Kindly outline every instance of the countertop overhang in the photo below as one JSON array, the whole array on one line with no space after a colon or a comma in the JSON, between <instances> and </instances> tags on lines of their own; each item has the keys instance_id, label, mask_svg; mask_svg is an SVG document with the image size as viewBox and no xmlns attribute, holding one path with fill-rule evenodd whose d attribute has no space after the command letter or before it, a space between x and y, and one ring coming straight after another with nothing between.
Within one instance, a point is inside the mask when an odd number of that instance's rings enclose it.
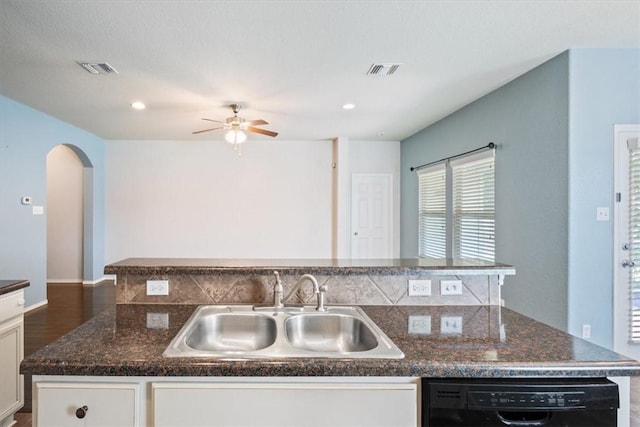
<instances>
[{"instance_id":1,"label":"countertop overhang","mask_svg":"<svg viewBox=\"0 0 640 427\"><path fill-rule=\"evenodd\" d=\"M164 358L162 352L198 306L189 305L121 304L104 312L58 340L27 357L21 365L21 373L36 375L134 376L390 376L427 377L595 377L640 375L640 362L628 358L499 306L361 306L369 316L406 355L400 360L376 359L330 359L308 358L244 360L228 360L193 358ZM416 315L431 319L430 333L409 333L409 323ZM166 313L170 322L166 330L147 327L148 313ZM451 316L463 319L462 332L458 334L443 333L441 322Z\"/></svg>"},{"instance_id":2,"label":"countertop overhang","mask_svg":"<svg viewBox=\"0 0 640 427\"><path fill-rule=\"evenodd\" d=\"M0 280L0 295L2 295L18 290L25 288L30 286L30 282L26 280Z\"/></svg>"},{"instance_id":3,"label":"countertop overhang","mask_svg":"<svg viewBox=\"0 0 640 427\"><path fill-rule=\"evenodd\" d=\"M466 259L430 259L422 258L400 259L216 259L194 258L130 258L105 266L104 274L265 274L269 274L276 270L283 274L334 274L347 275L364 274L393 275L417 273L444 274L496 274L511 275L515 274L515 268L505 264Z\"/></svg>"}]
</instances>

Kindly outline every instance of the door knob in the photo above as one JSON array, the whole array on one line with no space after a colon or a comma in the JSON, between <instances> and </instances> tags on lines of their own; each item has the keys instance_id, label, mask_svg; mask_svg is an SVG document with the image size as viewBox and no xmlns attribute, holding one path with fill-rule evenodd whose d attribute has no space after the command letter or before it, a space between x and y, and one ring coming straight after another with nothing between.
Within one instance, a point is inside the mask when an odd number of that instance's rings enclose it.
<instances>
[{"instance_id":1,"label":"door knob","mask_svg":"<svg viewBox=\"0 0 640 427\"><path fill-rule=\"evenodd\" d=\"M358 232L354 232L354 236L358 236Z\"/></svg>"}]
</instances>

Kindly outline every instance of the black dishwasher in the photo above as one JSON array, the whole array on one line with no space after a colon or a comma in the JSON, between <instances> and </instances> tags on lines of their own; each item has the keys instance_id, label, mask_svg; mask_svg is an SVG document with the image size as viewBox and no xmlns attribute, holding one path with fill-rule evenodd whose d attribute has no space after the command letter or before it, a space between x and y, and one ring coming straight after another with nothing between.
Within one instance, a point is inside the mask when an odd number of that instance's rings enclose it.
<instances>
[{"instance_id":1,"label":"black dishwasher","mask_svg":"<svg viewBox=\"0 0 640 427\"><path fill-rule=\"evenodd\" d=\"M422 378L422 426L437 427L480 426L484 427L501 426L524 427L542 426L547 427L561 426L566 427L615 427L617 423L617 410L619 406L618 385L604 378L593 378L581 379L577 378L557 379L536 378L504 379L444 379Z\"/></svg>"}]
</instances>

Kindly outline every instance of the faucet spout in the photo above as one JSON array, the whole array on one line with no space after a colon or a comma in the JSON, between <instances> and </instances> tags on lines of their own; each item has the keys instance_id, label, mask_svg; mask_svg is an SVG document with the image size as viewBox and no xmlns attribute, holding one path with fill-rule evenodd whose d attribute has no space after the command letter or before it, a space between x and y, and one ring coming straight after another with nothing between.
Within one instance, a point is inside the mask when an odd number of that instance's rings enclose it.
<instances>
[{"instance_id":1,"label":"faucet spout","mask_svg":"<svg viewBox=\"0 0 640 427\"><path fill-rule=\"evenodd\" d=\"M319 285L316 278L310 274L305 274L300 277L291 290L284 299L283 301L288 300L294 293L298 291L302 284L307 280L311 282L313 286L313 290L314 294L319 294Z\"/></svg>"},{"instance_id":2,"label":"faucet spout","mask_svg":"<svg viewBox=\"0 0 640 427\"><path fill-rule=\"evenodd\" d=\"M317 295L318 303L316 310L319 311L326 311L326 308L324 306L324 294L327 290L327 287L325 286L320 287L316 279L313 275L309 274L304 274L299 278L295 284L292 289L283 300L283 302L288 300L292 295L298 291L302 284L306 281L311 281L313 288L313 292Z\"/></svg>"}]
</instances>

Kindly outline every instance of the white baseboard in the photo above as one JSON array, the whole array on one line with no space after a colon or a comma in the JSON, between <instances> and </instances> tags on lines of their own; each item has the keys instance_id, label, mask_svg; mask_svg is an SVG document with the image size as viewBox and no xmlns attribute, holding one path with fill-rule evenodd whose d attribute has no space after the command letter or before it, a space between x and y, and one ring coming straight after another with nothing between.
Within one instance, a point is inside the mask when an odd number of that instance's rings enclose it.
<instances>
[{"instance_id":1,"label":"white baseboard","mask_svg":"<svg viewBox=\"0 0 640 427\"><path fill-rule=\"evenodd\" d=\"M74 283L72 284L78 283L82 283L82 279L47 279L46 282L52 284L63 284Z\"/></svg>"},{"instance_id":2,"label":"white baseboard","mask_svg":"<svg viewBox=\"0 0 640 427\"><path fill-rule=\"evenodd\" d=\"M81 284L87 286L94 286L101 283L105 281L115 281L116 277L115 275L107 275L95 280L70 279L47 279L47 284Z\"/></svg>"},{"instance_id":3,"label":"white baseboard","mask_svg":"<svg viewBox=\"0 0 640 427\"><path fill-rule=\"evenodd\" d=\"M37 309L44 306L48 305L48 299L43 300L35 304L28 306L24 308L24 313Z\"/></svg>"},{"instance_id":4,"label":"white baseboard","mask_svg":"<svg viewBox=\"0 0 640 427\"><path fill-rule=\"evenodd\" d=\"M106 275L101 278L97 280L91 281L82 281L83 286L94 286L99 284L105 281L115 281L116 276L114 275Z\"/></svg>"}]
</instances>

